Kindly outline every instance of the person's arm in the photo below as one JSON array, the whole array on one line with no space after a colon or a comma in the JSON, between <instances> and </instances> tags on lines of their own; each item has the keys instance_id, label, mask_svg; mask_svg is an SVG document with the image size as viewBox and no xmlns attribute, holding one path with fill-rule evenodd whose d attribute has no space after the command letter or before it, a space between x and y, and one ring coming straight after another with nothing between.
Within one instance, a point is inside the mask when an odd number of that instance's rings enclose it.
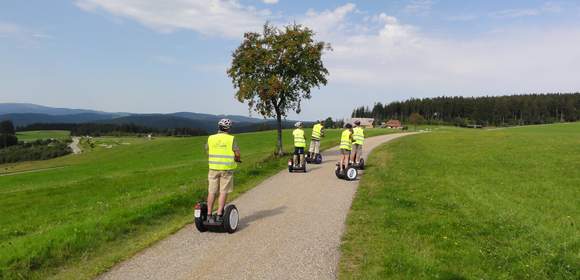
<instances>
[{"instance_id":1,"label":"person's arm","mask_svg":"<svg viewBox=\"0 0 580 280\"><path fill-rule=\"evenodd\" d=\"M241 162L241 156L239 147L236 140L234 138L234 141L232 147L235 157L235 161L237 162Z\"/></svg>"}]
</instances>

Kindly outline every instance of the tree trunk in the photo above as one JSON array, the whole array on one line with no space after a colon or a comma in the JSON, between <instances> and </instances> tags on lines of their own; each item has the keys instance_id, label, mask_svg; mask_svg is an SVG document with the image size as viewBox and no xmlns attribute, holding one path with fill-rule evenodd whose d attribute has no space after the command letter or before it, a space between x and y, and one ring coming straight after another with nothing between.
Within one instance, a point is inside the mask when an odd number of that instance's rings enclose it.
<instances>
[{"instance_id":1,"label":"tree trunk","mask_svg":"<svg viewBox=\"0 0 580 280\"><path fill-rule=\"evenodd\" d=\"M282 116L280 110L277 108L275 108L277 121L277 150L276 152L278 156L282 156L284 155L282 139Z\"/></svg>"}]
</instances>

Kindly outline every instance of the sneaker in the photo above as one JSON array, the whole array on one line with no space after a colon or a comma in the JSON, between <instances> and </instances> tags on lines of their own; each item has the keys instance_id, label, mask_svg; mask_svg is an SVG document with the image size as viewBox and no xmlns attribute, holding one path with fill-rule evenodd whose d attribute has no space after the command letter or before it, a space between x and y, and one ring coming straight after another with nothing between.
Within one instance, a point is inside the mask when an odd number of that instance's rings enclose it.
<instances>
[{"instance_id":1,"label":"sneaker","mask_svg":"<svg viewBox=\"0 0 580 280\"><path fill-rule=\"evenodd\" d=\"M213 215L209 215L207 218L207 222L211 224L215 223L215 216Z\"/></svg>"},{"instance_id":2,"label":"sneaker","mask_svg":"<svg viewBox=\"0 0 580 280\"><path fill-rule=\"evenodd\" d=\"M221 215L216 215L216 222L218 223L222 223L223 221L223 214Z\"/></svg>"}]
</instances>

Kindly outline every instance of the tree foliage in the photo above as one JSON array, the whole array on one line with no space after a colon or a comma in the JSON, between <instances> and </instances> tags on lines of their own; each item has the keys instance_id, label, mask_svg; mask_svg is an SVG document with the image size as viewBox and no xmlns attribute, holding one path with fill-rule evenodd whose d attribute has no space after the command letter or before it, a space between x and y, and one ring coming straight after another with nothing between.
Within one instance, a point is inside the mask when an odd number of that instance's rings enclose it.
<instances>
[{"instance_id":1,"label":"tree foliage","mask_svg":"<svg viewBox=\"0 0 580 280\"><path fill-rule=\"evenodd\" d=\"M252 32L245 33L242 44L234 51L231 66L227 72L236 90L235 96L238 101L247 103L250 109L265 117L276 117L278 124L278 154L283 153L281 139L282 120L290 110L300 114L302 100L311 98L311 88L326 85L329 72L324 66L322 60L323 51L331 49L327 43L314 41L314 31L301 25L293 24L280 29L266 23L261 34Z\"/></svg>"},{"instance_id":2,"label":"tree foliage","mask_svg":"<svg viewBox=\"0 0 580 280\"><path fill-rule=\"evenodd\" d=\"M333 128L335 124L332 118L330 117L329 117L324 120L324 127L327 128Z\"/></svg>"},{"instance_id":3,"label":"tree foliage","mask_svg":"<svg viewBox=\"0 0 580 280\"><path fill-rule=\"evenodd\" d=\"M416 112L424 116L429 123L437 123L454 124L459 126L472 124L501 126L537 124L580 120L580 93L568 93L564 94L556 93L554 94L536 94L504 96L466 97L442 97L418 99L410 99L405 101L386 104L376 103L372 108L366 107L358 107L352 112L352 117L371 117L377 120L398 119L407 123L411 114Z\"/></svg>"},{"instance_id":4,"label":"tree foliage","mask_svg":"<svg viewBox=\"0 0 580 280\"><path fill-rule=\"evenodd\" d=\"M16 135L15 134L15 128L11 120L5 120L1 122L0 123L0 134Z\"/></svg>"},{"instance_id":5,"label":"tree foliage","mask_svg":"<svg viewBox=\"0 0 580 280\"><path fill-rule=\"evenodd\" d=\"M69 147L67 142L58 140L50 140L37 140L33 142L23 143L11 146L4 149L0 149L0 164L36 160L45 160L70 154L72 151Z\"/></svg>"},{"instance_id":6,"label":"tree foliage","mask_svg":"<svg viewBox=\"0 0 580 280\"><path fill-rule=\"evenodd\" d=\"M3 120L5 121L0 122L0 149L16 145L18 144L18 139L15 134L15 129L13 124L12 121L8 120Z\"/></svg>"},{"instance_id":7,"label":"tree foliage","mask_svg":"<svg viewBox=\"0 0 580 280\"><path fill-rule=\"evenodd\" d=\"M414 112L409 117L409 122L415 126L415 131L417 126L417 125L422 124L425 120L425 119L421 114Z\"/></svg>"}]
</instances>

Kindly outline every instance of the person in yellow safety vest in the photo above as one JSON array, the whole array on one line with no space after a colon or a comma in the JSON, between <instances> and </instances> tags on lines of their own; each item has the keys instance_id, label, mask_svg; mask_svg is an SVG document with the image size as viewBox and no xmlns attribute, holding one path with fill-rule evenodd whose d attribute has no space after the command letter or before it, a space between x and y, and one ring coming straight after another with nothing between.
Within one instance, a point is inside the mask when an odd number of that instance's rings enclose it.
<instances>
[{"instance_id":1,"label":"person in yellow safety vest","mask_svg":"<svg viewBox=\"0 0 580 280\"><path fill-rule=\"evenodd\" d=\"M313 127L311 140L309 148L309 157L312 159L316 158L316 157L320 152L320 141L323 136L324 138L324 125L322 120L318 121Z\"/></svg>"},{"instance_id":2,"label":"person in yellow safety vest","mask_svg":"<svg viewBox=\"0 0 580 280\"><path fill-rule=\"evenodd\" d=\"M237 162L241 162L240 151L234 136L229 134L232 123L230 119L223 119L218 122L218 131L216 134L209 136L206 146L209 167L208 180L209 181L207 202L208 208L208 222L223 222L223 212L228 193L233 192L234 182L234 171L237 167ZM217 214L214 218L212 211L215 198L218 191L219 193Z\"/></svg>"},{"instance_id":3,"label":"person in yellow safety vest","mask_svg":"<svg viewBox=\"0 0 580 280\"><path fill-rule=\"evenodd\" d=\"M362 156L362 149L364 142L364 130L360 125L360 120L359 122L358 120L354 122L355 125L353 129L353 143L351 155L351 160L354 164L358 164L359 161Z\"/></svg>"},{"instance_id":4,"label":"person in yellow safety vest","mask_svg":"<svg viewBox=\"0 0 580 280\"><path fill-rule=\"evenodd\" d=\"M352 126L349 122L345 126L346 129L341 133L340 145L339 147L341 155L340 166L340 172L342 172L349 162L350 154L352 149L353 133Z\"/></svg>"},{"instance_id":5,"label":"person in yellow safety vest","mask_svg":"<svg viewBox=\"0 0 580 280\"><path fill-rule=\"evenodd\" d=\"M302 122L298 122L294 124L296 128L293 132L294 140L294 148L293 163L295 167L303 167L305 163L305 154L306 140L304 135L305 135ZM298 161L299 158L299 163Z\"/></svg>"}]
</instances>

